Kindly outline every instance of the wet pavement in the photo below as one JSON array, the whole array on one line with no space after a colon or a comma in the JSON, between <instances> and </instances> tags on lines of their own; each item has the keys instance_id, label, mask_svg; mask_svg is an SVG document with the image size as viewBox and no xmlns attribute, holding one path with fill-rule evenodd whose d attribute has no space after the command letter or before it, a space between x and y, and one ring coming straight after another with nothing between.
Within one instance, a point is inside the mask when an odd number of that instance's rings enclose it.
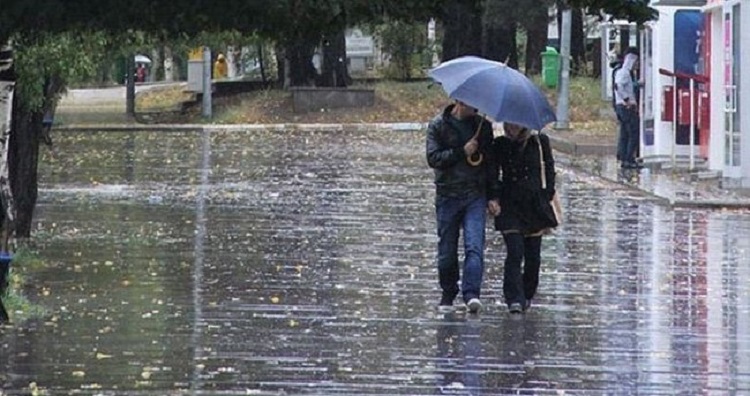
<instances>
[{"instance_id":1,"label":"wet pavement","mask_svg":"<svg viewBox=\"0 0 750 396\"><path fill-rule=\"evenodd\" d=\"M435 237L432 176L423 159L423 134L410 132L263 130L227 131L203 129L196 132L66 132L57 134L55 154L46 151L40 165L40 189L35 241L47 266L26 272L31 284L25 292L51 312L48 317L0 329L0 395L19 395L42 391L48 394L241 395L741 395L750 393L750 266L750 211L666 205L664 198L628 186L658 180L659 173L624 174L624 183L606 162L557 155L561 166L559 188L566 212L564 225L544 241L541 291L527 315L510 317L501 298L503 243L497 232L489 232L483 299L486 308L480 315L440 314L434 309L439 295L434 264Z\"/></svg>"}]
</instances>

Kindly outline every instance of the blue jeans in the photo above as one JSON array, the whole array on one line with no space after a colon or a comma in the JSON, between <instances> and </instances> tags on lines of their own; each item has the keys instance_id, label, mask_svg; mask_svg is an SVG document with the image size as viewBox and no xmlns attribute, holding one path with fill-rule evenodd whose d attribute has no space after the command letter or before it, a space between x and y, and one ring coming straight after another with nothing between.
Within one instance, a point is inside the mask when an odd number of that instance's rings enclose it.
<instances>
[{"instance_id":1,"label":"blue jeans","mask_svg":"<svg viewBox=\"0 0 750 396\"><path fill-rule=\"evenodd\" d=\"M439 281L444 296L455 298L461 290L465 303L472 298L479 298L480 294L484 268L484 254L487 199L483 196L472 196L455 198L438 196L436 200L437 225L439 238L437 262ZM460 276L458 256L459 233L463 227L464 251L463 277ZM461 287L457 284L461 279Z\"/></svg>"},{"instance_id":2,"label":"blue jeans","mask_svg":"<svg viewBox=\"0 0 750 396\"><path fill-rule=\"evenodd\" d=\"M635 107L627 107L623 105L617 105L615 109L620 123L620 129L617 150L617 158L625 163L631 163L635 162L637 151L638 151L640 134L639 131L639 116Z\"/></svg>"}]
</instances>

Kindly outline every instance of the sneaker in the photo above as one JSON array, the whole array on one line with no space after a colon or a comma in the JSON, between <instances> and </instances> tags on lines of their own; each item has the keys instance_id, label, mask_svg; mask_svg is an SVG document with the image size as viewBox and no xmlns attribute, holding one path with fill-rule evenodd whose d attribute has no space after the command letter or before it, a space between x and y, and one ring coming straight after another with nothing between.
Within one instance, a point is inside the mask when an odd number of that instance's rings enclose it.
<instances>
[{"instance_id":1,"label":"sneaker","mask_svg":"<svg viewBox=\"0 0 750 396\"><path fill-rule=\"evenodd\" d=\"M511 303L509 306L509 313L514 314L519 314L523 312L522 305L519 303Z\"/></svg>"},{"instance_id":2,"label":"sneaker","mask_svg":"<svg viewBox=\"0 0 750 396\"><path fill-rule=\"evenodd\" d=\"M524 307L524 311L526 311L530 309L532 304L532 300L531 299L527 299Z\"/></svg>"},{"instance_id":3,"label":"sneaker","mask_svg":"<svg viewBox=\"0 0 750 396\"><path fill-rule=\"evenodd\" d=\"M467 302L467 306L470 313L477 313L481 310L482 306L482 305L481 301L477 298L472 298Z\"/></svg>"},{"instance_id":4,"label":"sneaker","mask_svg":"<svg viewBox=\"0 0 750 396\"><path fill-rule=\"evenodd\" d=\"M438 308L439 311L442 312L452 311L454 308L453 303L453 299L454 301L455 297L452 298L444 294L443 294L440 301Z\"/></svg>"}]
</instances>

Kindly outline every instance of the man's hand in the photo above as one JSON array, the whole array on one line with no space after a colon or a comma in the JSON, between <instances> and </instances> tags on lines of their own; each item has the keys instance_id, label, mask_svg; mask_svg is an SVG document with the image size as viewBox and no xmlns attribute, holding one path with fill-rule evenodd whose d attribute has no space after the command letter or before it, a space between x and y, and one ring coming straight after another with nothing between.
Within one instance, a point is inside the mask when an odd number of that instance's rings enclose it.
<instances>
[{"instance_id":1,"label":"man's hand","mask_svg":"<svg viewBox=\"0 0 750 396\"><path fill-rule=\"evenodd\" d=\"M489 213L493 216L497 216L501 213L501 208L498 201L493 199L493 200L488 201L488 209Z\"/></svg>"},{"instance_id":2,"label":"man's hand","mask_svg":"<svg viewBox=\"0 0 750 396\"><path fill-rule=\"evenodd\" d=\"M471 156L472 155L478 150L478 140L474 138L468 141L464 146L464 151L467 157Z\"/></svg>"}]
</instances>

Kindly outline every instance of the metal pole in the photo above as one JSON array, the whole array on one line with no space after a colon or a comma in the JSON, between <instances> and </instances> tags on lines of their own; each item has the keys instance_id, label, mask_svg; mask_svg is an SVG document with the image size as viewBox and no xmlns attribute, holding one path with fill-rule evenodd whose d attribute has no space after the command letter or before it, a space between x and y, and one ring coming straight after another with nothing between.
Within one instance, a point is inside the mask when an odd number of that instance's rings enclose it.
<instances>
[{"instance_id":1,"label":"metal pole","mask_svg":"<svg viewBox=\"0 0 750 396\"><path fill-rule=\"evenodd\" d=\"M692 77L689 80L689 86L690 92L689 96L690 100L690 126L689 133L690 155L689 170L692 171L694 170L694 147L695 143L694 134L694 129L696 122L695 118L694 97L694 87L695 81Z\"/></svg>"},{"instance_id":2,"label":"metal pole","mask_svg":"<svg viewBox=\"0 0 750 396\"><path fill-rule=\"evenodd\" d=\"M207 47L203 47L203 68L202 111L203 118L212 118L212 97L211 99L212 91L211 68L211 53L210 48L206 46Z\"/></svg>"},{"instance_id":3,"label":"metal pole","mask_svg":"<svg viewBox=\"0 0 750 396\"><path fill-rule=\"evenodd\" d=\"M567 7L563 12L562 16L561 39L561 52L560 56L561 64L560 82L559 86L557 106L557 121L555 125L555 129L569 129L569 97L570 63L570 52L571 30L572 11Z\"/></svg>"},{"instance_id":4,"label":"metal pole","mask_svg":"<svg viewBox=\"0 0 750 396\"><path fill-rule=\"evenodd\" d=\"M609 66L610 62L609 61L609 24L601 24L601 53L600 58L602 74L600 80L602 99L607 101L611 92L607 89L608 85L608 79L611 74Z\"/></svg>"},{"instance_id":5,"label":"metal pole","mask_svg":"<svg viewBox=\"0 0 750 396\"><path fill-rule=\"evenodd\" d=\"M125 82L126 88L126 118L131 122L135 117L135 81L134 74L135 70L134 53L128 53L127 55L125 68L126 68Z\"/></svg>"},{"instance_id":6,"label":"metal pole","mask_svg":"<svg viewBox=\"0 0 750 396\"><path fill-rule=\"evenodd\" d=\"M672 130L671 151L672 169L674 170L676 167L676 141L678 118L677 120L678 97L677 80L676 76L672 76L673 98L673 115Z\"/></svg>"}]
</instances>

